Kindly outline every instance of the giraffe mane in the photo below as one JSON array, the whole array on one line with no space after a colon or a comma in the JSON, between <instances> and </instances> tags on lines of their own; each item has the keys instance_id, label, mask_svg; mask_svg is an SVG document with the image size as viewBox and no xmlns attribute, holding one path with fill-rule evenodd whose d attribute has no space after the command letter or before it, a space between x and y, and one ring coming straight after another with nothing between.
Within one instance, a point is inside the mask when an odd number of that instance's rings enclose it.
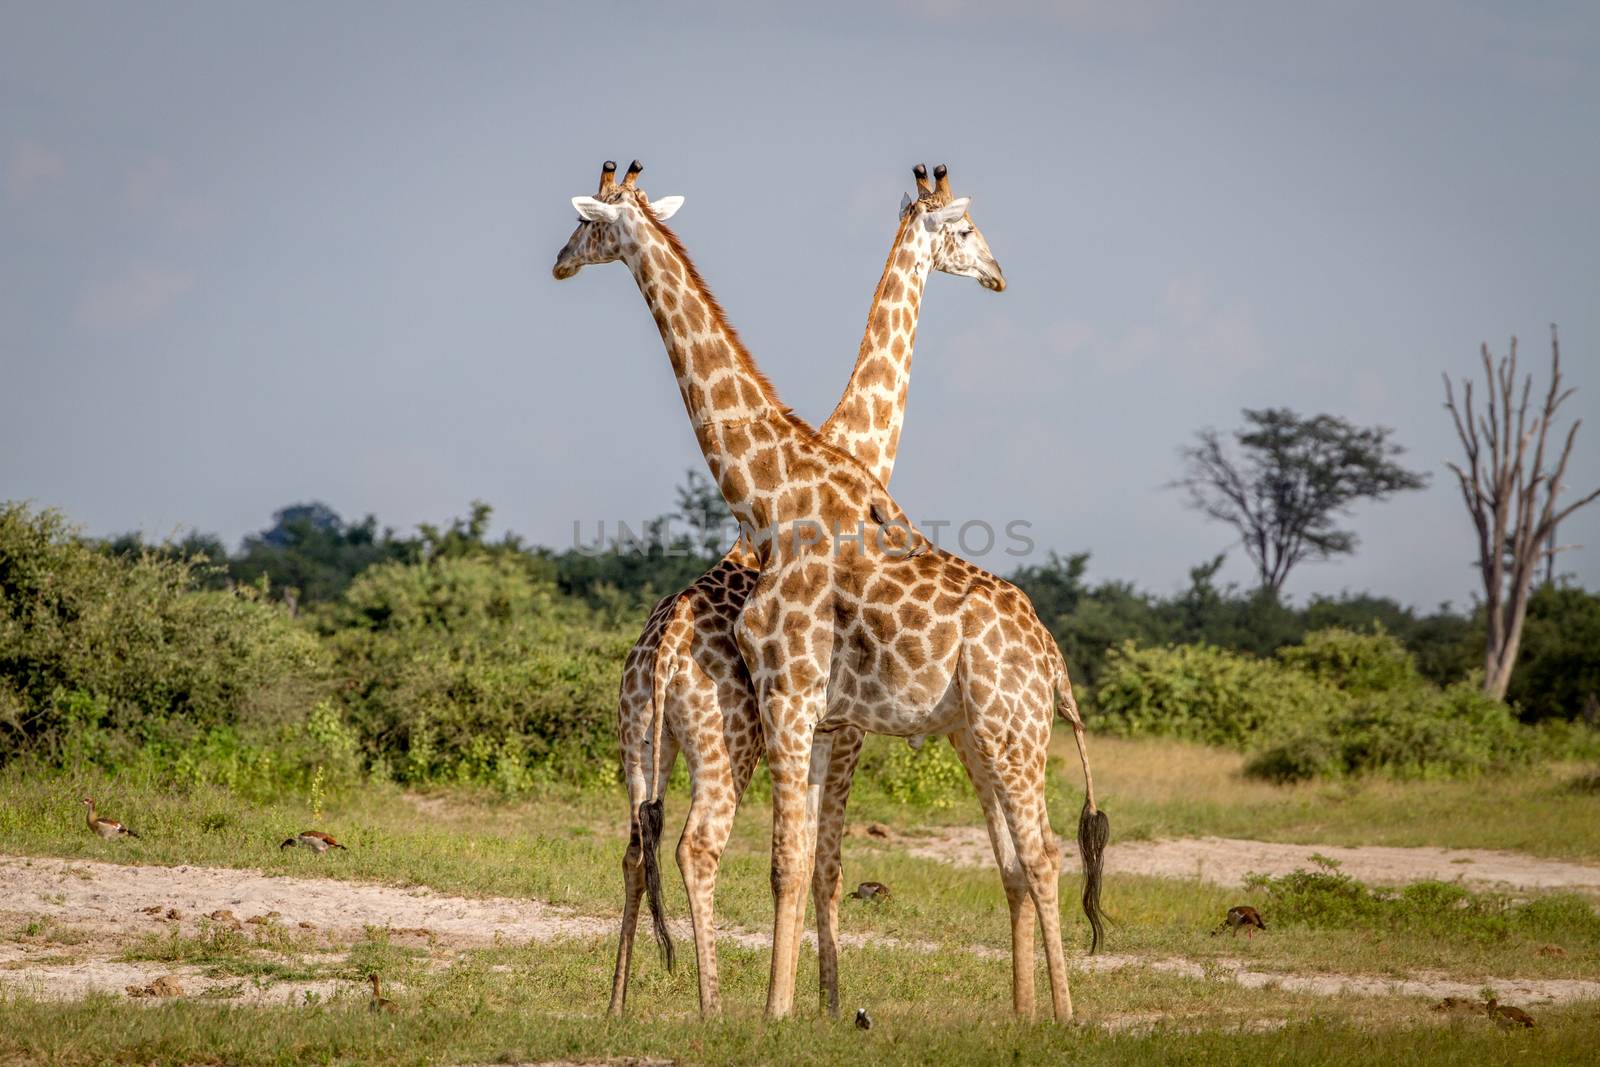
<instances>
[{"instance_id":1,"label":"giraffe mane","mask_svg":"<svg viewBox=\"0 0 1600 1067\"><path fill-rule=\"evenodd\" d=\"M916 212L908 209L901 217L889 253L869 307L869 328L864 334L858 350L858 357L852 369L852 380L856 370L860 368L875 346L872 337L870 318L873 309L878 306L883 297L883 292L890 275L890 269L899 253L902 240ZM834 420L834 416L840 412L837 406L823 423L824 429Z\"/></svg>"},{"instance_id":2,"label":"giraffe mane","mask_svg":"<svg viewBox=\"0 0 1600 1067\"><path fill-rule=\"evenodd\" d=\"M697 292L706 305L711 320L722 329L729 342L742 369L756 381L765 399L780 411L782 417L812 440L822 443L815 429L802 417L782 401L770 380L756 363L710 288L699 272L692 258L677 235L649 209L647 199L641 194L643 215L684 265L689 286Z\"/></svg>"}]
</instances>

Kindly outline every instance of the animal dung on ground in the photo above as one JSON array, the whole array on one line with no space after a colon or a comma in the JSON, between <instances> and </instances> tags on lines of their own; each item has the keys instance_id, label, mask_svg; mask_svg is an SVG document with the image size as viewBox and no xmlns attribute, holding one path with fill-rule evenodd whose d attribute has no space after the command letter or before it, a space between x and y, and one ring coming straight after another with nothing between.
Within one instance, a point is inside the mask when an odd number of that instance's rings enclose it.
<instances>
[{"instance_id":1,"label":"animal dung on ground","mask_svg":"<svg viewBox=\"0 0 1600 1067\"><path fill-rule=\"evenodd\" d=\"M890 897L890 890L885 884L874 881L864 881L849 895L864 901L880 902L887 901Z\"/></svg>"},{"instance_id":2,"label":"animal dung on ground","mask_svg":"<svg viewBox=\"0 0 1600 1067\"><path fill-rule=\"evenodd\" d=\"M242 924L230 909L218 909L205 917L221 925L227 926L235 930L242 930Z\"/></svg>"},{"instance_id":3,"label":"animal dung on ground","mask_svg":"<svg viewBox=\"0 0 1600 1067\"><path fill-rule=\"evenodd\" d=\"M129 985L125 987L128 996L137 998L144 997L175 997L184 995L183 987L176 976L168 975L162 976L145 986Z\"/></svg>"},{"instance_id":4,"label":"animal dung on ground","mask_svg":"<svg viewBox=\"0 0 1600 1067\"><path fill-rule=\"evenodd\" d=\"M1235 937L1239 928L1245 928L1247 932L1247 941L1251 938L1255 929L1266 930L1266 926L1259 913L1255 908L1247 905L1240 905L1229 908L1222 924L1212 934L1220 933L1222 929L1229 929Z\"/></svg>"},{"instance_id":5,"label":"animal dung on ground","mask_svg":"<svg viewBox=\"0 0 1600 1067\"><path fill-rule=\"evenodd\" d=\"M268 913L252 916L246 920L247 923L259 925L269 925L273 919L281 918L281 913L277 911L269 911Z\"/></svg>"},{"instance_id":6,"label":"animal dung on ground","mask_svg":"<svg viewBox=\"0 0 1600 1067\"><path fill-rule=\"evenodd\" d=\"M855 1017L855 1025L857 1029L865 1031L870 1030L873 1024L867 1010L859 1007Z\"/></svg>"}]
</instances>

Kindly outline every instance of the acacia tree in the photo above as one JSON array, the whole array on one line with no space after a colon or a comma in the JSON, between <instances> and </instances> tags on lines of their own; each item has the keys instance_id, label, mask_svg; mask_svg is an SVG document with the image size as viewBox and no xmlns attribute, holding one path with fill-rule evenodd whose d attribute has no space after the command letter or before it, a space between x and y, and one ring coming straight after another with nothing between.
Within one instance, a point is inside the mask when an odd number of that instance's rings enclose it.
<instances>
[{"instance_id":1,"label":"acacia tree","mask_svg":"<svg viewBox=\"0 0 1600 1067\"><path fill-rule=\"evenodd\" d=\"M1530 417L1532 373L1523 377L1518 396L1517 339L1512 337L1508 356L1494 362L1485 343L1480 351L1487 386L1486 410L1480 415L1473 406L1473 380L1463 378L1463 402L1458 408L1449 374L1444 375L1447 406L1466 454L1467 467L1450 462L1478 535L1479 568L1485 594L1486 636L1484 689L1490 696L1503 699L1519 649L1531 587L1540 562L1562 549L1554 543L1554 530L1565 517L1600 496L1599 488L1563 506L1557 503L1581 419L1573 422L1553 466L1548 466L1547 444L1559 407L1575 390L1561 388L1559 340L1554 325L1551 329L1552 362L1550 383L1541 409Z\"/></svg>"},{"instance_id":2,"label":"acacia tree","mask_svg":"<svg viewBox=\"0 0 1600 1067\"><path fill-rule=\"evenodd\" d=\"M1248 557L1257 567L1262 589L1276 597L1293 566L1353 553L1358 542L1354 531L1337 527L1336 519L1360 499L1382 500L1399 491L1423 488L1427 476L1405 469L1393 460L1405 450L1391 442L1389 428L1362 428L1329 414L1302 418L1288 409L1243 410L1247 426L1232 434L1239 456L1214 428L1198 431L1198 443L1182 449L1186 473L1174 484L1188 490L1191 506L1237 529Z\"/></svg>"}]
</instances>

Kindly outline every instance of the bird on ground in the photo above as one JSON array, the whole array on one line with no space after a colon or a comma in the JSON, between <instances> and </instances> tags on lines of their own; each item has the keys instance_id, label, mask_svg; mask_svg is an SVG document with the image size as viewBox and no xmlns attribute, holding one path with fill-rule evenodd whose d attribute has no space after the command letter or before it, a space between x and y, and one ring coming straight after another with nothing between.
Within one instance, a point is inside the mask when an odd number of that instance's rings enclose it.
<instances>
[{"instance_id":1,"label":"bird on ground","mask_svg":"<svg viewBox=\"0 0 1600 1067\"><path fill-rule=\"evenodd\" d=\"M1240 905L1229 908L1222 924L1213 933L1213 937L1224 929L1230 929L1234 937L1240 927L1247 929L1247 940L1253 937L1254 929L1266 930L1265 924L1257 910L1249 905Z\"/></svg>"},{"instance_id":2,"label":"bird on ground","mask_svg":"<svg viewBox=\"0 0 1600 1067\"><path fill-rule=\"evenodd\" d=\"M86 808L86 817L88 828L97 835L107 839L123 836L139 838L139 835L117 820L97 817L95 809L95 803L92 798L86 797L81 801Z\"/></svg>"},{"instance_id":3,"label":"bird on ground","mask_svg":"<svg viewBox=\"0 0 1600 1067\"><path fill-rule=\"evenodd\" d=\"M307 848L318 854L326 853L330 848L347 850L345 846L337 842L332 836L317 830L306 830L285 840L280 846L280 850L292 847L300 847Z\"/></svg>"},{"instance_id":4,"label":"bird on ground","mask_svg":"<svg viewBox=\"0 0 1600 1067\"><path fill-rule=\"evenodd\" d=\"M372 995L369 1005L369 1011L393 1013L399 1010L398 1006L392 1001L383 997L381 993L380 979L377 973L371 973L368 979L372 988Z\"/></svg>"},{"instance_id":5,"label":"bird on ground","mask_svg":"<svg viewBox=\"0 0 1600 1067\"><path fill-rule=\"evenodd\" d=\"M885 884L874 881L863 881L849 896L866 901L876 901L880 902L888 900L891 896L889 888Z\"/></svg>"},{"instance_id":6,"label":"bird on ground","mask_svg":"<svg viewBox=\"0 0 1600 1067\"><path fill-rule=\"evenodd\" d=\"M867 1010L859 1007L855 1017L855 1025L857 1029L865 1031L870 1030L873 1024Z\"/></svg>"},{"instance_id":7,"label":"bird on ground","mask_svg":"<svg viewBox=\"0 0 1600 1067\"><path fill-rule=\"evenodd\" d=\"M1532 1028L1535 1024L1532 1016L1523 1010L1509 1005L1500 1005L1496 998L1490 998L1487 1002L1487 1013L1494 1022L1503 1029L1509 1029L1520 1026L1526 1028Z\"/></svg>"}]
</instances>

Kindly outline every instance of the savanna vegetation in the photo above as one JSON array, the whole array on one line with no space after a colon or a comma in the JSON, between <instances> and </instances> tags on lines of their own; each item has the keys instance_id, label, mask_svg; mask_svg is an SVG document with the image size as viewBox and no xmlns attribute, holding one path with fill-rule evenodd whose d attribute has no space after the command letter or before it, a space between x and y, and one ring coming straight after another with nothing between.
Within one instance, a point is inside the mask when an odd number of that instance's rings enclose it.
<instances>
[{"instance_id":1,"label":"savanna vegetation","mask_svg":"<svg viewBox=\"0 0 1600 1067\"><path fill-rule=\"evenodd\" d=\"M707 565L718 518L704 483L692 480L639 552L556 552L488 536L489 508L406 537L314 504L290 508L234 554L206 537L167 546L83 537L59 513L6 504L0 518L0 855L218 867L552 902L576 914L614 916L626 829L615 787L614 708L619 665L653 599ZM767 975L763 950L725 942L720 955L728 1018L709 1026L693 1021L694 972L640 952L629 1019L597 1026L613 949L610 936L510 944L409 943L376 926L351 939L273 924L236 930L192 916L119 934L114 959L200 977L206 992L136 1012L104 994L60 1003L0 992L0 1059L65 1063L479 1062L653 1054L705 1062L829 1062L866 1053L884 1062L1065 1059L1107 1063L1252 1058L1338 1063L1570 1055L1593 1018L1585 1003L1538 1007L1539 1029L1512 1037L1481 1019L1448 1023L1414 1001L1359 991L1333 997L1306 990L1307 975L1436 973L1487 990L1509 973L1527 980L1588 979L1600 966L1594 901L1568 891L1505 895L1446 881L1373 886L1313 858L1295 875L1260 876L1242 891L1189 877L1109 876L1114 967L1075 973L1077 1010L1108 1025L1060 1030L1007 1020L1006 912L963 771L948 746L872 738L864 755L850 817L889 833L846 840L846 878L874 877L895 887L887 906L847 903L844 996L870 1006L877 1025L867 1034L808 1015L780 1026L753 1026ZM1320 846L1378 844L1507 849L1576 861L1600 858L1592 721L1600 597L1553 583L1532 597L1520 673L1504 703L1485 696L1472 675L1482 624L1469 613L1418 614L1384 599L1350 596L1297 605L1215 584L1217 560L1195 568L1189 588L1170 598L1088 578L1088 557L1053 558L1016 574L1070 655L1091 720L1097 782L1120 842L1205 834ZM720 869L718 919L730 931L761 931L770 920L765 784L759 774ZM32 960L80 961L104 935L35 915L6 934ZM144 836L108 843L84 832L77 797L103 797ZM1212 937L1218 918L1243 892L1270 914L1273 937ZM1048 778L1053 813L1074 811L1081 789L1069 739L1057 738ZM351 848L324 858L275 846L301 824L327 828ZM1243 965L1267 982L1218 1016L1218 986ZM366 1012L362 980L380 972L401 1013L380 1019ZM952 841L972 844L979 862L960 866L930 854ZM1062 918L1074 942L1084 934L1066 885ZM669 820L687 807L681 777L667 797ZM687 914L680 885L667 879L668 912ZM102 877L91 866L68 866L68 878ZM815 983L814 955L805 954L801 982Z\"/></svg>"}]
</instances>

